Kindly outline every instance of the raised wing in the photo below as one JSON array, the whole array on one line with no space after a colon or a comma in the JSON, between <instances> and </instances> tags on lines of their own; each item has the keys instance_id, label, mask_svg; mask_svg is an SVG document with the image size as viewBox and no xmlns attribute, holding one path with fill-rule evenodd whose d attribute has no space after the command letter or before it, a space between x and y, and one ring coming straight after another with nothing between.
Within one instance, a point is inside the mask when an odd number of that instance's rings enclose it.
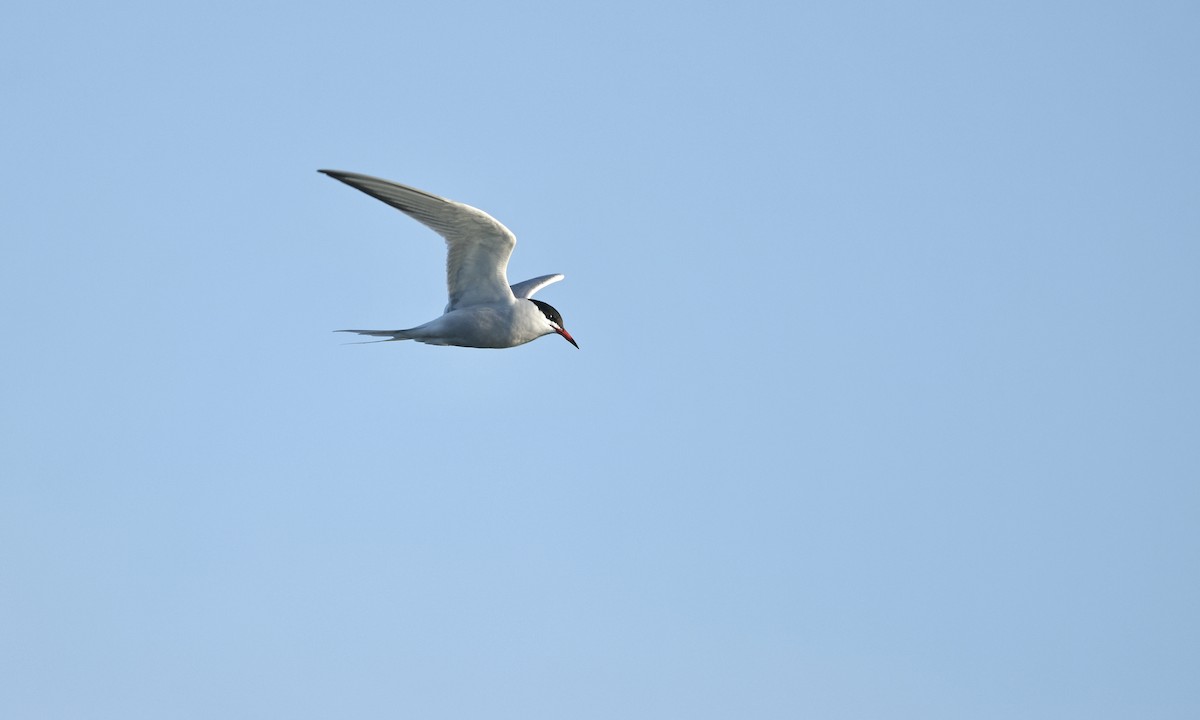
<instances>
[{"instance_id":1,"label":"raised wing","mask_svg":"<svg viewBox=\"0 0 1200 720\"><path fill-rule=\"evenodd\" d=\"M565 276L561 274L552 274L538 277L515 284L511 286L511 291L516 298L531 298L537 291L550 284L563 280Z\"/></svg>"},{"instance_id":2,"label":"raised wing","mask_svg":"<svg viewBox=\"0 0 1200 720\"><path fill-rule=\"evenodd\" d=\"M508 285L506 267L516 242L515 236L497 220L481 210L416 189L386 180L361 174L330 170L319 171L386 203L424 224L445 238L448 250L447 263L447 281L449 296L447 311L466 306L513 300L514 296Z\"/></svg>"}]
</instances>

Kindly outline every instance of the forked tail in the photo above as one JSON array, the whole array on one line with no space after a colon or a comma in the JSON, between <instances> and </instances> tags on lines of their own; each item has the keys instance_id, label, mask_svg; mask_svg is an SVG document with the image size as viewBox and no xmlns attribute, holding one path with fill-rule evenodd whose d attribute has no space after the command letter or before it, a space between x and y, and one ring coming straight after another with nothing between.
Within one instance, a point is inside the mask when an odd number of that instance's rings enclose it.
<instances>
[{"instance_id":1,"label":"forked tail","mask_svg":"<svg viewBox=\"0 0 1200 720\"><path fill-rule=\"evenodd\" d=\"M407 330L375 330L347 329L345 330L338 330L334 332L356 333L354 334L385 338L382 340L365 342L383 342L413 339Z\"/></svg>"}]
</instances>

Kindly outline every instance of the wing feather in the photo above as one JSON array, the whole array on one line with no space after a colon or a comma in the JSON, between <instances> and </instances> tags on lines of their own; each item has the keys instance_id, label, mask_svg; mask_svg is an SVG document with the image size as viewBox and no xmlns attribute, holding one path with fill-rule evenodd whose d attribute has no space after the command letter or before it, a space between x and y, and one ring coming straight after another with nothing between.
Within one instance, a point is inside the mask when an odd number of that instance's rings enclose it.
<instances>
[{"instance_id":1,"label":"wing feather","mask_svg":"<svg viewBox=\"0 0 1200 720\"><path fill-rule=\"evenodd\" d=\"M319 170L325 174L388 204L432 229L444 238L447 244L447 282L449 297L447 311L466 306L513 300L514 295L508 284L506 268L516 242L515 236L502 224L481 210L394 182L362 174L331 170Z\"/></svg>"},{"instance_id":2,"label":"wing feather","mask_svg":"<svg viewBox=\"0 0 1200 720\"><path fill-rule=\"evenodd\" d=\"M563 280L565 276L561 274L552 274L537 277L512 285L511 289L515 297L520 298L531 298L534 294L547 285Z\"/></svg>"}]
</instances>

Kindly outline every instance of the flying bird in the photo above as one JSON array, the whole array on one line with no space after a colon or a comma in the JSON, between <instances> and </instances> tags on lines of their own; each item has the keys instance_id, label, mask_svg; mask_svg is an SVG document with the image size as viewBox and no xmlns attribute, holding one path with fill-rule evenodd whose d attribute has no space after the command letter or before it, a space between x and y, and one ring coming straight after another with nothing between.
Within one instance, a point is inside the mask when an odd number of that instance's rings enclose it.
<instances>
[{"instance_id":1,"label":"flying bird","mask_svg":"<svg viewBox=\"0 0 1200 720\"><path fill-rule=\"evenodd\" d=\"M508 283L506 268L516 242L514 234L490 215L473 207L390 181L361 174L331 170L319 171L396 208L440 234L447 243L447 280L449 300L443 315L422 325L404 330L339 330L368 336L383 337L384 341L413 340L426 344L484 348L510 348L552 333L560 335L578 349L578 344L565 328L561 314L550 304L531 298L538 290L565 277L561 274L544 275L512 285Z\"/></svg>"}]
</instances>

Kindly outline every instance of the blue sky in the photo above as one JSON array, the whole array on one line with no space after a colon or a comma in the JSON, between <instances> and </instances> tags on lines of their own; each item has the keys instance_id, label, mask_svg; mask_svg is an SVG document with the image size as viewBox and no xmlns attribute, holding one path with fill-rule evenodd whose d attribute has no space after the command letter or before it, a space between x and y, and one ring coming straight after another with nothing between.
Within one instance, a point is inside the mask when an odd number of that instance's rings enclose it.
<instances>
[{"instance_id":1,"label":"blue sky","mask_svg":"<svg viewBox=\"0 0 1200 720\"><path fill-rule=\"evenodd\" d=\"M3 88L3 402L0 406L0 716L17 718L666 718L1195 718L1200 711L1200 449L1200 93L1200 11L1187 2L852 3L117 3L12 7L0 31ZM434 317L445 303L442 241L409 218L314 171L322 166L383 176L483 208L518 234L510 279L566 273L538 296L559 308L581 351L552 336L508 351L343 343L337 327L409 327Z\"/></svg>"}]
</instances>

